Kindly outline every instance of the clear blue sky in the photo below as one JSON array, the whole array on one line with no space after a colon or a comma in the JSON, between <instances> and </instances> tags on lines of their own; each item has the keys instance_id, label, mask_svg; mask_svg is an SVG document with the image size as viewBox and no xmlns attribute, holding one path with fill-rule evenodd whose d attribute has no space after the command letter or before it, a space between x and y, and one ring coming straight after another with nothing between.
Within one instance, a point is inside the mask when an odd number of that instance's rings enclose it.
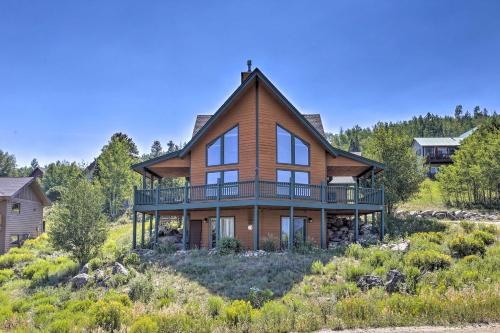
<instances>
[{"instance_id":1,"label":"clear blue sky","mask_svg":"<svg viewBox=\"0 0 500 333\"><path fill-rule=\"evenodd\" d=\"M327 130L334 132L357 124L368 127L378 121L395 121L426 113L451 114L458 103L470 110L476 105L500 112L500 1L263 1L61 1L39 1L3 0L0 4L0 149L15 154L19 165L27 165L34 156L43 164L56 160L91 161L114 132L123 131L134 139L142 153L148 151L153 139L186 141L189 137L196 114L214 112L239 83L239 73L246 68L245 61L250 58L303 113L321 112Z\"/></svg>"}]
</instances>

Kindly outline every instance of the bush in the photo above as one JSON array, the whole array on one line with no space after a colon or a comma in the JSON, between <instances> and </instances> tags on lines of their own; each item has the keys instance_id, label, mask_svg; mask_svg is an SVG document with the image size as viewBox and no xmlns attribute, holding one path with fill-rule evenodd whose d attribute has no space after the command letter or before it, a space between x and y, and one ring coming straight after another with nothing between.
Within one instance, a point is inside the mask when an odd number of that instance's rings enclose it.
<instances>
[{"instance_id":1,"label":"bush","mask_svg":"<svg viewBox=\"0 0 500 333\"><path fill-rule=\"evenodd\" d=\"M272 235L268 235L267 237L263 239L262 248L264 251L269 252L274 252L278 250L279 250L279 240L275 237Z\"/></svg>"},{"instance_id":2,"label":"bush","mask_svg":"<svg viewBox=\"0 0 500 333\"><path fill-rule=\"evenodd\" d=\"M360 259L361 259L365 256L365 252L362 246L358 244L354 243L352 244L350 244L346 251L346 255L347 257L351 257L359 260Z\"/></svg>"},{"instance_id":3,"label":"bush","mask_svg":"<svg viewBox=\"0 0 500 333\"><path fill-rule=\"evenodd\" d=\"M471 236L477 240L483 241L482 242L486 245L490 245L494 243L496 239L494 235L485 231L479 230L474 230L476 231L472 232Z\"/></svg>"},{"instance_id":4,"label":"bush","mask_svg":"<svg viewBox=\"0 0 500 333\"><path fill-rule=\"evenodd\" d=\"M417 251L411 251L407 254L405 258L405 262L410 265L426 271L432 271L437 269L448 268L451 264L451 257L445 254L440 253L434 250L419 250Z\"/></svg>"},{"instance_id":5,"label":"bush","mask_svg":"<svg viewBox=\"0 0 500 333\"><path fill-rule=\"evenodd\" d=\"M141 276L132 280L130 284L129 297L132 301L141 301L145 303L150 299L154 291L154 289L150 278Z\"/></svg>"},{"instance_id":6,"label":"bush","mask_svg":"<svg viewBox=\"0 0 500 333\"><path fill-rule=\"evenodd\" d=\"M497 229L496 225L492 224L479 224L479 230L487 232L495 236L497 235Z\"/></svg>"},{"instance_id":7,"label":"bush","mask_svg":"<svg viewBox=\"0 0 500 333\"><path fill-rule=\"evenodd\" d=\"M287 332L292 331L293 327L293 320L290 314L290 310L282 303L277 301L271 301L264 304L260 310L257 324L258 328L257 331L266 332Z\"/></svg>"},{"instance_id":8,"label":"bush","mask_svg":"<svg viewBox=\"0 0 500 333\"><path fill-rule=\"evenodd\" d=\"M89 269L93 271L103 266L104 264L103 260L101 258L97 257L92 259L88 262Z\"/></svg>"},{"instance_id":9,"label":"bush","mask_svg":"<svg viewBox=\"0 0 500 333\"><path fill-rule=\"evenodd\" d=\"M224 306L224 301L221 297L217 296L209 296L207 302L207 310L210 316L215 317L221 314L221 312Z\"/></svg>"},{"instance_id":10,"label":"bush","mask_svg":"<svg viewBox=\"0 0 500 333\"><path fill-rule=\"evenodd\" d=\"M16 264L23 262L27 262L32 261L36 258L35 257L32 253L30 253L23 249L19 248L12 248L7 254L1 255L0 256L0 269L5 268L11 268Z\"/></svg>"},{"instance_id":11,"label":"bush","mask_svg":"<svg viewBox=\"0 0 500 333\"><path fill-rule=\"evenodd\" d=\"M158 332L159 327L155 320L150 316L143 316L136 320L130 329L130 333L154 333Z\"/></svg>"},{"instance_id":12,"label":"bush","mask_svg":"<svg viewBox=\"0 0 500 333\"><path fill-rule=\"evenodd\" d=\"M252 310L252 305L248 302L241 300L234 300L230 305L225 307L223 313L223 318L229 325L236 326L248 323L250 322Z\"/></svg>"},{"instance_id":13,"label":"bush","mask_svg":"<svg viewBox=\"0 0 500 333\"><path fill-rule=\"evenodd\" d=\"M238 239L230 237L224 237L222 238L221 238L218 245L217 246L217 250L220 255L224 255L233 254L241 252L242 248L241 242Z\"/></svg>"},{"instance_id":14,"label":"bush","mask_svg":"<svg viewBox=\"0 0 500 333\"><path fill-rule=\"evenodd\" d=\"M67 333L72 332L72 328L75 327L69 319L59 319L54 321L48 326L47 331L51 333Z\"/></svg>"},{"instance_id":15,"label":"bush","mask_svg":"<svg viewBox=\"0 0 500 333\"><path fill-rule=\"evenodd\" d=\"M115 301L109 301L101 300L95 303L91 309L91 312L93 316L93 321L94 325L100 327L105 330L109 331L118 330L123 324L127 322L130 316L130 312L128 308L124 306L121 302Z\"/></svg>"},{"instance_id":16,"label":"bush","mask_svg":"<svg viewBox=\"0 0 500 333\"><path fill-rule=\"evenodd\" d=\"M79 268L78 264L66 257L55 257L57 258L44 259L40 259L24 267L22 271L23 278L24 277L31 280L32 284L37 284L49 282L54 283L68 276L75 274Z\"/></svg>"},{"instance_id":17,"label":"bush","mask_svg":"<svg viewBox=\"0 0 500 333\"><path fill-rule=\"evenodd\" d=\"M313 262L311 266L311 273L314 274L320 274L320 275L324 274L324 268L325 268L322 262L318 260L317 260Z\"/></svg>"},{"instance_id":18,"label":"bush","mask_svg":"<svg viewBox=\"0 0 500 333\"><path fill-rule=\"evenodd\" d=\"M360 290L354 282L348 282L346 283L335 283L333 286L333 290L335 295L337 299L341 299L352 296L359 292Z\"/></svg>"},{"instance_id":19,"label":"bush","mask_svg":"<svg viewBox=\"0 0 500 333\"><path fill-rule=\"evenodd\" d=\"M266 302L272 299L273 295L274 295L272 291L268 289L262 290L258 288L254 287L251 287L248 295L248 299L254 308L259 308L263 306Z\"/></svg>"},{"instance_id":20,"label":"bush","mask_svg":"<svg viewBox=\"0 0 500 333\"><path fill-rule=\"evenodd\" d=\"M1 285L5 282L11 279L14 274L14 271L11 269L0 269L0 285Z\"/></svg>"},{"instance_id":21,"label":"bush","mask_svg":"<svg viewBox=\"0 0 500 333\"><path fill-rule=\"evenodd\" d=\"M391 257L391 252L387 250L376 249L371 251L371 252L368 256L367 260L370 265L370 266L374 267L374 268L383 266L385 262L389 260Z\"/></svg>"},{"instance_id":22,"label":"bush","mask_svg":"<svg viewBox=\"0 0 500 333\"><path fill-rule=\"evenodd\" d=\"M176 252L177 251L177 247L175 243L172 241L167 241L155 245L155 248L158 253L163 254L171 254Z\"/></svg>"},{"instance_id":23,"label":"bush","mask_svg":"<svg viewBox=\"0 0 500 333\"><path fill-rule=\"evenodd\" d=\"M470 233L476 229L476 223L468 221L462 221L461 220L460 225L462 228L466 233Z\"/></svg>"},{"instance_id":24,"label":"bush","mask_svg":"<svg viewBox=\"0 0 500 333\"><path fill-rule=\"evenodd\" d=\"M347 281L349 281L356 282L359 278L360 277L369 273L370 273L370 271L368 267L364 266L358 266L350 265L345 268L345 270L344 275Z\"/></svg>"},{"instance_id":25,"label":"bush","mask_svg":"<svg viewBox=\"0 0 500 333\"><path fill-rule=\"evenodd\" d=\"M159 291L157 297L158 303L157 301L157 306L161 309L163 306L167 306L174 301L175 293L174 289L168 288L164 288Z\"/></svg>"},{"instance_id":26,"label":"bush","mask_svg":"<svg viewBox=\"0 0 500 333\"><path fill-rule=\"evenodd\" d=\"M130 253L124 258L123 263L128 266L129 265L135 266L139 265L141 261L139 255L136 253Z\"/></svg>"},{"instance_id":27,"label":"bush","mask_svg":"<svg viewBox=\"0 0 500 333\"><path fill-rule=\"evenodd\" d=\"M481 241L469 236L459 236L454 238L449 242L448 246L452 253L456 256L461 258L466 256L475 254L479 255L483 255L486 250L484 243Z\"/></svg>"}]
</instances>

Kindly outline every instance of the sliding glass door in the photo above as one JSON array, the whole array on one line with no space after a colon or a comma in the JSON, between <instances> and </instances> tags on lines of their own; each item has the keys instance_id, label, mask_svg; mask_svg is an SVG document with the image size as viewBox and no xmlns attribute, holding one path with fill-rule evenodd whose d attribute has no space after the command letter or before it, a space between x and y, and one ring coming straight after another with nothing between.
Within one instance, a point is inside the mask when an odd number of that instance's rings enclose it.
<instances>
[{"instance_id":1,"label":"sliding glass door","mask_svg":"<svg viewBox=\"0 0 500 333\"><path fill-rule=\"evenodd\" d=\"M294 244L302 244L306 239L306 217L294 217ZM290 223L290 218L287 216L282 216L280 221L281 227L281 236L280 238L281 242L281 246L284 250L288 248L289 233Z\"/></svg>"}]
</instances>

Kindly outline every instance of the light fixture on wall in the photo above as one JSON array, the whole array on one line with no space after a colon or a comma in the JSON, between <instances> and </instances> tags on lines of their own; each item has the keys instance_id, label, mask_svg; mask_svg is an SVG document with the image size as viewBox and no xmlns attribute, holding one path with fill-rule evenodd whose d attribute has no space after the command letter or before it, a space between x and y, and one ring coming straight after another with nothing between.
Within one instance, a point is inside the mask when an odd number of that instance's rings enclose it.
<instances>
[{"instance_id":1,"label":"light fixture on wall","mask_svg":"<svg viewBox=\"0 0 500 333\"><path fill-rule=\"evenodd\" d=\"M308 223L312 223L312 219L310 216L308 219Z\"/></svg>"},{"instance_id":2,"label":"light fixture on wall","mask_svg":"<svg viewBox=\"0 0 500 333\"><path fill-rule=\"evenodd\" d=\"M208 219L206 217L204 220L205 223L208 223Z\"/></svg>"},{"instance_id":3,"label":"light fixture on wall","mask_svg":"<svg viewBox=\"0 0 500 333\"><path fill-rule=\"evenodd\" d=\"M250 223L247 227L249 231L252 231L253 229L253 225L251 224Z\"/></svg>"}]
</instances>

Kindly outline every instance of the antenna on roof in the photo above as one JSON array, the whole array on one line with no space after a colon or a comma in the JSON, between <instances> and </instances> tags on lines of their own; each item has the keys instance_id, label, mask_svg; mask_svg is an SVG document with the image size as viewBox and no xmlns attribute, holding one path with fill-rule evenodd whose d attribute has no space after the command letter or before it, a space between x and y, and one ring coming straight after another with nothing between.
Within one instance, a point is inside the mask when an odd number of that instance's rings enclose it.
<instances>
[{"instance_id":1,"label":"antenna on roof","mask_svg":"<svg viewBox=\"0 0 500 333\"><path fill-rule=\"evenodd\" d=\"M248 72L249 72L253 71L251 69L252 65L252 61L251 60L247 60Z\"/></svg>"}]
</instances>

